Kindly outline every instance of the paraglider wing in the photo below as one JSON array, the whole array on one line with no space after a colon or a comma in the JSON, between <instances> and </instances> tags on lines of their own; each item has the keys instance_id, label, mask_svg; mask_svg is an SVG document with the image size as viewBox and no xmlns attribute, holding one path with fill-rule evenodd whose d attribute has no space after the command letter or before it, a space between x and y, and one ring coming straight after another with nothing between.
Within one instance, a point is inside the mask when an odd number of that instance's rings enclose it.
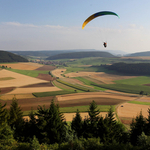
<instances>
[{"instance_id":1,"label":"paraglider wing","mask_svg":"<svg viewBox=\"0 0 150 150\"><path fill-rule=\"evenodd\" d=\"M107 15L114 15L118 17L119 17L116 13L109 11L100 11L102 12L98 12L88 17L84 22L82 26L82 28L83 30L87 23L88 23L95 18L100 16Z\"/></svg>"}]
</instances>

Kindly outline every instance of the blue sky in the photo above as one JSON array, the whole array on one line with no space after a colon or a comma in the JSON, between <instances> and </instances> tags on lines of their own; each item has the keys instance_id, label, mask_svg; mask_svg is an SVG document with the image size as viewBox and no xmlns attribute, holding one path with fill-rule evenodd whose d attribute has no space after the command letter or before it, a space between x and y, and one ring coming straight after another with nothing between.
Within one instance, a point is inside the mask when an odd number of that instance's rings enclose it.
<instances>
[{"instance_id":1,"label":"blue sky","mask_svg":"<svg viewBox=\"0 0 150 150\"><path fill-rule=\"evenodd\" d=\"M150 4L150 0L0 0L0 50L54 50L85 49L108 50L119 50L124 51L128 53L144 51L150 51L150 10L149 8ZM113 16L98 17L87 24L85 28L82 31L82 25L85 19L89 16L100 11L112 11L117 13L120 17L120 18ZM103 46L103 41L107 41L108 45L106 49Z\"/></svg>"}]
</instances>

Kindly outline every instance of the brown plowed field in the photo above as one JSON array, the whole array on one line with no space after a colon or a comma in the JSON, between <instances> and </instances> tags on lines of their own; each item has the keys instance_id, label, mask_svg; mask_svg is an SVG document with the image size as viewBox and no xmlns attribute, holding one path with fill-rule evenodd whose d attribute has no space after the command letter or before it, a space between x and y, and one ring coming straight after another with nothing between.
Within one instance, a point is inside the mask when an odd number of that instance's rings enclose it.
<instances>
[{"instance_id":1,"label":"brown plowed field","mask_svg":"<svg viewBox=\"0 0 150 150\"><path fill-rule=\"evenodd\" d=\"M132 100L138 99L136 98L138 97L134 97L131 95L125 95L118 93L114 93L98 92L88 92L84 93L80 93L72 94L61 95L57 95L56 97L59 102L62 101L73 100L78 99L93 98L93 99L96 98L105 98L118 99L127 101Z\"/></svg>"},{"instance_id":2,"label":"brown plowed field","mask_svg":"<svg viewBox=\"0 0 150 150\"><path fill-rule=\"evenodd\" d=\"M39 73L38 77L36 77L36 78L48 81L52 81L57 79L53 77L50 76L52 75Z\"/></svg>"},{"instance_id":3,"label":"brown plowed field","mask_svg":"<svg viewBox=\"0 0 150 150\"><path fill-rule=\"evenodd\" d=\"M45 65L43 66L42 66L34 70L38 70L47 71L45 70L50 71L51 71L55 69L56 67L55 66Z\"/></svg>"},{"instance_id":4,"label":"brown plowed field","mask_svg":"<svg viewBox=\"0 0 150 150\"><path fill-rule=\"evenodd\" d=\"M50 82L48 83L43 83L33 84L25 86L19 87L22 88L35 87L52 87L54 85Z\"/></svg>"},{"instance_id":5,"label":"brown plowed field","mask_svg":"<svg viewBox=\"0 0 150 150\"><path fill-rule=\"evenodd\" d=\"M13 90L14 89L16 88L14 87L7 87L5 88L0 88L0 95L3 94L7 93Z\"/></svg>"},{"instance_id":6,"label":"brown plowed field","mask_svg":"<svg viewBox=\"0 0 150 150\"><path fill-rule=\"evenodd\" d=\"M66 107L81 106L88 105L94 100L97 104L98 105L117 105L121 103L126 102L125 100L111 98L107 98L103 97L99 98L93 97L95 98L90 97L92 98L87 98L79 99L81 98L77 99L64 101L59 101L59 106L62 107Z\"/></svg>"},{"instance_id":7,"label":"brown plowed field","mask_svg":"<svg viewBox=\"0 0 150 150\"><path fill-rule=\"evenodd\" d=\"M50 105L52 100L53 100L54 96L49 96L51 97L38 98L34 98L20 99L18 100L18 104L24 112L25 111L31 110L31 106L33 109L33 110L37 110L38 105L39 105L43 106L44 104L47 109ZM6 108L9 108L12 102L12 101L9 100L7 101L0 100L0 101L2 104L7 103Z\"/></svg>"},{"instance_id":8,"label":"brown plowed field","mask_svg":"<svg viewBox=\"0 0 150 150\"><path fill-rule=\"evenodd\" d=\"M59 104L60 107L67 107L80 106L89 105L93 100L99 105L116 105L127 101L124 100L111 98L108 97L108 98L103 97L99 98L94 98L90 97L92 98L86 98L78 99L63 101L59 101L56 99L55 98L55 102ZM23 110L23 111L30 110L31 110L31 107L33 107L33 109L37 109L38 104L39 105L43 105L41 106L46 105L44 106L49 107L50 104L52 99L54 99L54 96L50 96L50 97L31 98L29 98L19 99L18 102L19 104ZM11 103L11 100L5 100L7 101L0 100L0 102L5 103L5 102L7 103L7 107L9 107Z\"/></svg>"}]
</instances>

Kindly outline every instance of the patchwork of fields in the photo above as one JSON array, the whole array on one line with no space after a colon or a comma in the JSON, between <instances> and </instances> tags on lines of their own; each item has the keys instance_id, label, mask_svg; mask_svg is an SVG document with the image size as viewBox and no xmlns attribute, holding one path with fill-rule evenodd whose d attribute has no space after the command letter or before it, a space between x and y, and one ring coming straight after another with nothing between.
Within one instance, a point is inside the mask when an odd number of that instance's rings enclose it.
<instances>
[{"instance_id":1,"label":"patchwork of fields","mask_svg":"<svg viewBox=\"0 0 150 150\"><path fill-rule=\"evenodd\" d=\"M94 83L99 85L103 84L106 87L112 85L117 87L119 84L138 87L139 86L146 88L145 84L149 84L149 77L145 77L127 76L111 74L106 73L102 72L81 72L83 71L72 72L65 74L66 68L61 69L57 69L53 66L46 66L35 63L15 63L11 64L0 64L1 65L7 66L7 68L17 69L18 70L4 69L0 69L0 102L4 103L7 102L7 107L9 107L11 103L12 98L17 98L18 102L21 107L23 111L27 111L31 110L31 107L36 110L39 105L45 105L47 109L53 99L58 103L60 107L69 107L89 105L93 99L98 105L111 105L116 106L117 115L123 123L129 123L133 117L135 117L142 109L143 116L147 117L148 113L147 112L149 105L145 105L144 102L150 102L150 96L141 96L138 94L129 93L110 90L106 90L104 87L104 91L97 90L97 92L85 92L76 89L75 86L69 87L69 84L75 85L80 85L91 88L96 88L90 83ZM52 92L55 91L56 95L52 96L40 97L35 97L32 93ZM75 113L65 114L67 121L71 121ZM72 94L58 95L57 96L57 91L63 91L64 89L64 93L67 91L72 91ZM128 103L130 101L139 101L143 104ZM56 82L56 77L63 81L63 82ZM88 116L87 113L82 113L82 117ZM48 73L50 70L54 77L51 77ZM31 74L36 70L36 75L32 76ZM67 86L62 83L67 82L69 83ZM130 121L125 121L129 119ZM44 71L46 72L39 72ZM20 70L26 70L24 71ZM106 115L106 113L103 114Z\"/></svg>"}]
</instances>

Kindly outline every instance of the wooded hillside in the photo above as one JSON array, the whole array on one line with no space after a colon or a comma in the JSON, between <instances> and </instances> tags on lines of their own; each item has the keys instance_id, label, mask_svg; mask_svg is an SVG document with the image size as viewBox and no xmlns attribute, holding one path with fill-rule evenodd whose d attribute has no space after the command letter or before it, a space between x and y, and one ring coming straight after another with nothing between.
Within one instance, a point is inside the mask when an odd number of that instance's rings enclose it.
<instances>
[{"instance_id":1,"label":"wooded hillside","mask_svg":"<svg viewBox=\"0 0 150 150\"><path fill-rule=\"evenodd\" d=\"M6 62L28 62L28 60L18 55L14 54L10 52L0 50L0 63L3 62L1 63Z\"/></svg>"},{"instance_id":2,"label":"wooded hillside","mask_svg":"<svg viewBox=\"0 0 150 150\"><path fill-rule=\"evenodd\" d=\"M130 74L137 75L150 75L150 63L137 63L133 64L135 63L130 64L124 63L115 63L109 66L106 66L108 69L116 71L120 73Z\"/></svg>"},{"instance_id":3,"label":"wooded hillside","mask_svg":"<svg viewBox=\"0 0 150 150\"><path fill-rule=\"evenodd\" d=\"M88 52L79 52L65 53L52 56L48 57L47 60L51 60L62 59L76 59L90 57L115 57L115 56L107 52L92 51Z\"/></svg>"}]
</instances>

